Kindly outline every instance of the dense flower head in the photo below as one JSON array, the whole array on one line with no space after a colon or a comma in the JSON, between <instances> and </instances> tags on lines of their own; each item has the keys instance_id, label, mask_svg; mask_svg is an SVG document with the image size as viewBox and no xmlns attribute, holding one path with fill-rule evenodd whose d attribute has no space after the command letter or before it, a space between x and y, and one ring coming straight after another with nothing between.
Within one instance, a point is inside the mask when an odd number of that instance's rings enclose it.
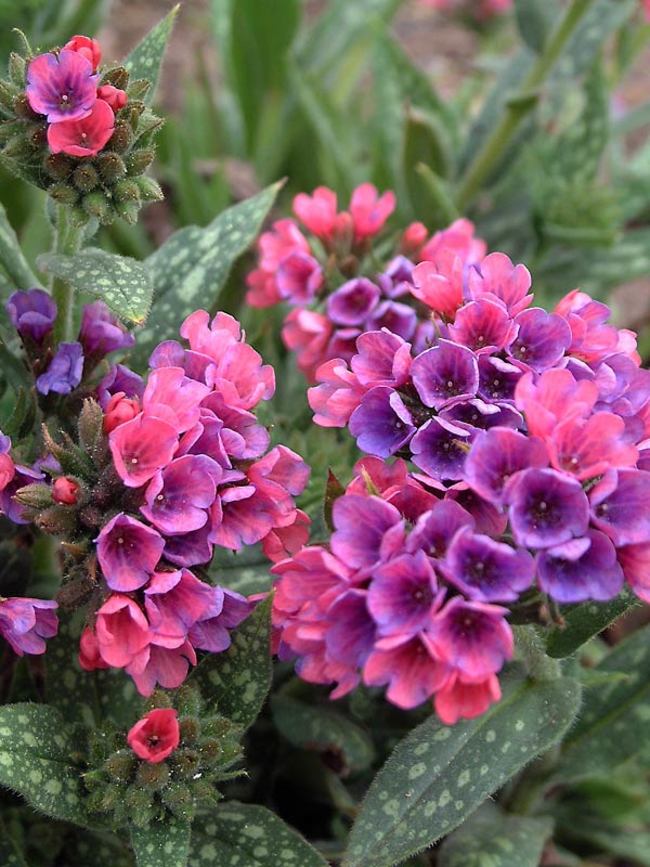
<instances>
[{"instance_id":1,"label":"dense flower head","mask_svg":"<svg viewBox=\"0 0 650 867\"><path fill-rule=\"evenodd\" d=\"M210 562L215 546L235 550L260 542L270 558L277 561L302 545L308 534L309 518L296 507L294 499L306 486L309 470L298 454L281 445L270 448L269 432L258 421L253 410L274 393L274 373L246 341L237 320L221 312L213 318L199 310L187 318L179 331L188 342L166 341L154 349L145 383L130 375L127 368L116 366L100 385L99 394L112 469L122 486L121 509L110 514L96 535L96 559L105 583L105 598L81 642L80 663L88 669L105 666L125 668L142 694L149 695L157 684L167 688L178 687L197 660L196 651L222 652L230 645L230 631L249 615L251 603L236 592L206 583L190 570Z\"/></svg>"}]
</instances>

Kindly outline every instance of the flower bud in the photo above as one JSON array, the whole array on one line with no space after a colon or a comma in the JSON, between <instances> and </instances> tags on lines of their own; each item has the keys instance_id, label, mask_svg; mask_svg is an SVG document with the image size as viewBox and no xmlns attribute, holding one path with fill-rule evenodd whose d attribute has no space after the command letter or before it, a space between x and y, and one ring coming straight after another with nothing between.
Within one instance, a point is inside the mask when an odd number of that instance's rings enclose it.
<instances>
[{"instance_id":1,"label":"flower bud","mask_svg":"<svg viewBox=\"0 0 650 867\"><path fill-rule=\"evenodd\" d=\"M82 207L85 213L103 223L108 219L111 212L110 206L103 192L96 190L84 196L82 200Z\"/></svg>"},{"instance_id":2,"label":"flower bud","mask_svg":"<svg viewBox=\"0 0 650 867\"><path fill-rule=\"evenodd\" d=\"M53 184L48 190L50 196L58 203L66 205L72 205L76 204L79 198L79 194L76 189L72 186L63 182L58 182L60 183Z\"/></svg>"},{"instance_id":3,"label":"flower bud","mask_svg":"<svg viewBox=\"0 0 650 867\"><path fill-rule=\"evenodd\" d=\"M76 52L82 56L92 64L93 71L96 71L101 61L101 48L98 41L89 37L82 35L75 35L64 45L64 49Z\"/></svg>"},{"instance_id":4,"label":"flower bud","mask_svg":"<svg viewBox=\"0 0 650 867\"><path fill-rule=\"evenodd\" d=\"M118 203L140 203L140 193L139 188L135 181L128 179L124 179L117 182L114 189L114 194L115 198Z\"/></svg>"},{"instance_id":5,"label":"flower bud","mask_svg":"<svg viewBox=\"0 0 650 867\"><path fill-rule=\"evenodd\" d=\"M401 251L407 256L416 254L427 240L429 236L428 230L424 224L420 222L413 222L407 227L402 236L400 246Z\"/></svg>"},{"instance_id":6,"label":"flower bud","mask_svg":"<svg viewBox=\"0 0 650 867\"><path fill-rule=\"evenodd\" d=\"M52 487L52 499L57 503L64 505L77 505L79 498L80 486L78 482L68 476L63 476L56 479Z\"/></svg>"},{"instance_id":7,"label":"flower bud","mask_svg":"<svg viewBox=\"0 0 650 867\"><path fill-rule=\"evenodd\" d=\"M110 84L106 84L99 87L97 91L97 97L105 102L116 112L127 105L128 97L125 91L118 88Z\"/></svg>"},{"instance_id":8,"label":"flower bud","mask_svg":"<svg viewBox=\"0 0 650 867\"><path fill-rule=\"evenodd\" d=\"M23 93L15 97L13 101L13 110L16 115L17 116L23 119L33 121L39 119L39 116L33 111L25 94Z\"/></svg>"},{"instance_id":9,"label":"flower bud","mask_svg":"<svg viewBox=\"0 0 650 867\"><path fill-rule=\"evenodd\" d=\"M128 95L131 100L142 100L146 95L150 89L151 85L150 82L145 79L136 79L128 85Z\"/></svg>"},{"instance_id":10,"label":"flower bud","mask_svg":"<svg viewBox=\"0 0 650 867\"><path fill-rule=\"evenodd\" d=\"M74 513L57 505L46 509L36 516L34 522L38 528L42 530L45 534L67 537L73 534L76 529L76 518Z\"/></svg>"},{"instance_id":11,"label":"flower bud","mask_svg":"<svg viewBox=\"0 0 650 867\"><path fill-rule=\"evenodd\" d=\"M139 211L141 206L139 201L125 201L123 202L116 202L116 211L121 218L130 225L137 223Z\"/></svg>"},{"instance_id":12,"label":"flower bud","mask_svg":"<svg viewBox=\"0 0 650 867\"><path fill-rule=\"evenodd\" d=\"M113 134L107 145L112 151L119 153L125 152L129 147L133 139L133 135L129 125L130 124L120 121L115 124L115 129Z\"/></svg>"},{"instance_id":13,"label":"flower bud","mask_svg":"<svg viewBox=\"0 0 650 867\"><path fill-rule=\"evenodd\" d=\"M48 507L52 505L52 493L47 484L35 483L22 488L16 493L15 497L21 504L34 509L40 510ZM0 457L5 458L10 457L5 454Z\"/></svg>"},{"instance_id":14,"label":"flower bud","mask_svg":"<svg viewBox=\"0 0 650 867\"><path fill-rule=\"evenodd\" d=\"M137 184L140 196L142 201L160 201L164 199L164 195L160 186L156 180L150 177L144 176L140 176L133 182Z\"/></svg>"},{"instance_id":15,"label":"flower bud","mask_svg":"<svg viewBox=\"0 0 650 867\"><path fill-rule=\"evenodd\" d=\"M60 181L65 180L70 177L74 168L74 162L66 155L60 153L58 154L49 154L44 161L43 167L48 176Z\"/></svg>"},{"instance_id":16,"label":"flower bud","mask_svg":"<svg viewBox=\"0 0 650 867\"><path fill-rule=\"evenodd\" d=\"M162 795L162 800L175 816L187 820L192 819L194 812L194 806L192 794L190 788L186 785L176 783L163 790Z\"/></svg>"},{"instance_id":17,"label":"flower bud","mask_svg":"<svg viewBox=\"0 0 650 867\"><path fill-rule=\"evenodd\" d=\"M155 791L162 789L168 783L170 775L170 771L167 763L154 764L147 762L140 762L136 777L136 785L140 787Z\"/></svg>"},{"instance_id":18,"label":"flower bud","mask_svg":"<svg viewBox=\"0 0 650 867\"><path fill-rule=\"evenodd\" d=\"M127 172L131 176L135 176L139 175L146 170L153 161L155 156L155 151L151 148L134 150L126 159Z\"/></svg>"},{"instance_id":19,"label":"flower bud","mask_svg":"<svg viewBox=\"0 0 650 867\"><path fill-rule=\"evenodd\" d=\"M180 726L181 742L185 745L190 746L194 746L196 743L200 733L200 726L198 720L193 717L186 717L180 721Z\"/></svg>"},{"instance_id":20,"label":"flower bud","mask_svg":"<svg viewBox=\"0 0 650 867\"><path fill-rule=\"evenodd\" d=\"M99 182L99 177L95 168L90 164L86 162L82 162L74 171L72 178L74 186L82 193L91 191L96 188Z\"/></svg>"},{"instance_id":21,"label":"flower bud","mask_svg":"<svg viewBox=\"0 0 650 867\"><path fill-rule=\"evenodd\" d=\"M101 80L101 85L111 85L119 89L125 90L129 85L129 73L125 68L120 66L121 67L115 67L106 71Z\"/></svg>"},{"instance_id":22,"label":"flower bud","mask_svg":"<svg viewBox=\"0 0 650 867\"><path fill-rule=\"evenodd\" d=\"M7 81L0 81L0 106L13 112L14 100L16 97L16 91Z\"/></svg>"},{"instance_id":23,"label":"flower bud","mask_svg":"<svg viewBox=\"0 0 650 867\"><path fill-rule=\"evenodd\" d=\"M109 433L120 425L134 418L140 411L140 406L138 398L127 398L124 392L118 392L110 398L104 414L103 428L105 433Z\"/></svg>"},{"instance_id":24,"label":"flower bud","mask_svg":"<svg viewBox=\"0 0 650 867\"><path fill-rule=\"evenodd\" d=\"M108 758L104 764L104 769L112 780L119 783L127 783L131 777L136 768L137 762L130 750L121 750Z\"/></svg>"},{"instance_id":25,"label":"flower bud","mask_svg":"<svg viewBox=\"0 0 650 867\"><path fill-rule=\"evenodd\" d=\"M126 175L126 167L122 159L118 154L111 151L107 151L97 157L96 163L98 167L100 176L104 182L111 185Z\"/></svg>"},{"instance_id":26,"label":"flower bud","mask_svg":"<svg viewBox=\"0 0 650 867\"><path fill-rule=\"evenodd\" d=\"M15 52L11 52L8 65L9 76L14 84L23 89L25 85L26 69L26 60L20 55Z\"/></svg>"}]
</instances>

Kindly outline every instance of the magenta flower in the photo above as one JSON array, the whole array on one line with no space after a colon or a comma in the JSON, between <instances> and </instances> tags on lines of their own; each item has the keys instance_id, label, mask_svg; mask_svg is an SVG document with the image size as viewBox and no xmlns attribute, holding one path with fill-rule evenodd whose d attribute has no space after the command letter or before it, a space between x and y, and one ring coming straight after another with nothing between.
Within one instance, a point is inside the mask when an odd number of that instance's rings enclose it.
<instances>
[{"instance_id":1,"label":"magenta flower","mask_svg":"<svg viewBox=\"0 0 650 867\"><path fill-rule=\"evenodd\" d=\"M617 555L613 544L605 534L597 531L589 531L588 535L579 539L574 539L555 548L547 549L540 554L537 561L539 587L560 603L576 603L591 599L606 601L615 597L622 590L624 579L623 571L617 560Z\"/></svg>"},{"instance_id":2,"label":"magenta flower","mask_svg":"<svg viewBox=\"0 0 650 867\"><path fill-rule=\"evenodd\" d=\"M336 193L325 187L317 187L311 197L306 194L298 194L293 201L293 211L308 230L321 239L328 240L331 236L336 222L337 210L337 200Z\"/></svg>"},{"instance_id":3,"label":"magenta flower","mask_svg":"<svg viewBox=\"0 0 650 867\"><path fill-rule=\"evenodd\" d=\"M150 639L149 624L142 610L134 600L127 596L113 593L100 608L97 613L95 631L98 652L102 660L111 667L123 668L133 664L142 659L143 652L148 647Z\"/></svg>"},{"instance_id":4,"label":"magenta flower","mask_svg":"<svg viewBox=\"0 0 650 867\"><path fill-rule=\"evenodd\" d=\"M47 131L48 145L52 153L63 153L77 157L88 157L96 155L104 148L111 138L115 129L115 117L111 108L105 101L98 99L94 104L90 113L81 119L73 120L65 120L55 123L51 123Z\"/></svg>"},{"instance_id":5,"label":"magenta flower","mask_svg":"<svg viewBox=\"0 0 650 867\"><path fill-rule=\"evenodd\" d=\"M156 530L123 513L119 513L103 527L97 539L97 557L106 581L111 589L124 592L132 591L146 584L156 567L164 549L164 541Z\"/></svg>"},{"instance_id":6,"label":"magenta flower","mask_svg":"<svg viewBox=\"0 0 650 867\"><path fill-rule=\"evenodd\" d=\"M535 575L535 564L531 555L523 549L514 549L508 545L494 540L486 535L473 533L467 527L457 533L448 549L444 563L442 567L448 580L469 598L487 602L499 602L516 601L520 594L532 585Z\"/></svg>"},{"instance_id":7,"label":"magenta flower","mask_svg":"<svg viewBox=\"0 0 650 867\"><path fill-rule=\"evenodd\" d=\"M376 496L366 497L355 495L347 495L336 500L333 509L333 521L335 530L332 534L331 543L332 552L344 562L356 568L373 566L383 556L390 556L391 552L389 547L396 532L401 533L402 523L399 511L393 506Z\"/></svg>"},{"instance_id":8,"label":"magenta flower","mask_svg":"<svg viewBox=\"0 0 650 867\"><path fill-rule=\"evenodd\" d=\"M644 602L650 603L650 542L633 545L627 545L618 549L617 554L626 580L635 594Z\"/></svg>"},{"instance_id":9,"label":"magenta flower","mask_svg":"<svg viewBox=\"0 0 650 867\"><path fill-rule=\"evenodd\" d=\"M185 371L179 367L161 367L150 372L143 396L143 415L165 420L179 434L189 430L199 420L201 402L210 392L210 388L204 384L191 379L185 375Z\"/></svg>"},{"instance_id":10,"label":"magenta flower","mask_svg":"<svg viewBox=\"0 0 650 867\"><path fill-rule=\"evenodd\" d=\"M647 503L648 487L650 480L650 472L633 469L607 470L600 482L591 491L589 496L592 512L592 520L596 527L610 537L616 546L634 545L650 541L650 510Z\"/></svg>"},{"instance_id":11,"label":"magenta flower","mask_svg":"<svg viewBox=\"0 0 650 867\"><path fill-rule=\"evenodd\" d=\"M46 115L49 123L79 120L88 116L95 104L98 76L93 73L93 64L78 52L64 49L57 54L47 53L35 57L28 65L26 94L31 108L38 114Z\"/></svg>"},{"instance_id":12,"label":"magenta flower","mask_svg":"<svg viewBox=\"0 0 650 867\"><path fill-rule=\"evenodd\" d=\"M18 291L11 294L5 305L11 322L22 338L31 340L39 345L44 339L52 330L57 314L57 306L52 297L44 290L35 288L27 291Z\"/></svg>"},{"instance_id":13,"label":"magenta flower","mask_svg":"<svg viewBox=\"0 0 650 867\"><path fill-rule=\"evenodd\" d=\"M444 499L436 502L432 508L420 516L407 541L407 547L409 551L423 550L432 557L440 558L444 557L453 538L462 528L473 529L475 525L474 519L462 506L450 499Z\"/></svg>"},{"instance_id":14,"label":"magenta flower","mask_svg":"<svg viewBox=\"0 0 650 867\"><path fill-rule=\"evenodd\" d=\"M461 718L471 719L481 715L494 703L501 699L501 690L498 678L493 674L478 682L464 680L460 673L454 673L435 694L434 704L437 715L445 725L453 725Z\"/></svg>"},{"instance_id":15,"label":"magenta flower","mask_svg":"<svg viewBox=\"0 0 650 867\"><path fill-rule=\"evenodd\" d=\"M46 395L52 392L59 394L70 394L80 383L83 375L84 365L83 349L79 342L59 343L57 350L46 371L36 379L36 388L41 394Z\"/></svg>"},{"instance_id":16,"label":"magenta flower","mask_svg":"<svg viewBox=\"0 0 650 867\"><path fill-rule=\"evenodd\" d=\"M112 366L97 387L97 396L102 409L106 409L112 397L118 393L122 393L126 398L141 397L144 390L144 384L141 377L122 364Z\"/></svg>"},{"instance_id":17,"label":"magenta flower","mask_svg":"<svg viewBox=\"0 0 650 867\"><path fill-rule=\"evenodd\" d=\"M538 372L548 369L557 364L564 355L571 343L571 331L566 321L556 314L549 314L540 308L531 308L518 314L515 319L518 330L516 338L509 347L509 355Z\"/></svg>"},{"instance_id":18,"label":"magenta flower","mask_svg":"<svg viewBox=\"0 0 650 867\"><path fill-rule=\"evenodd\" d=\"M589 519L589 502L579 482L553 469L526 469L514 476L509 483L505 492L505 501L510 504L509 517L515 540L521 545L536 548L554 547L586 533Z\"/></svg>"},{"instance_id":19,"label":"magenta flower","mask_svg":"<svg viewBox=\"0 0 650 867\"><path fill-rule=\"evenodd\" d=\"M199 580L187 568L173 572L155 572L145 589L145 609L150 626L151 642L161 647L176 648L183 645L192 626L212 608L216 596L221 595L219 590Z\"/></svg>"},{"instance_id":20,"label":"magenta flower","mask_svg":"<svg viewBox=\"0 0 650 867\"><path fill-rule=\"evenodd\" d=\"M395 453L405 446L416 431L411 414L407 409L398 393L389 387L377 386L366 393L358 407L352 412L349 422L350 433L357 439L357 444L362 451L385 458Z\"/></svg>"},{"instance_id":21,"label":"magenta flower","mask_svg":"<svg viewBox=\"0 0 650 867\"><path fill-rule=\"evenodd\" d=\"M373 574L373 580L368 592L367 606L377 625L381 635L392 635L396 633L402 636L414 635L429 624L436 607L439 607L441 600L433 567L423 551L418 551L414 554L404 554L378 567Z\"/></svg>"},{"instance_id":22,"label":"magenta flower","mask_svg":"<svg viewBox=\"0 0 650 867\"><path fill-rule=\"evenodd\" d=\"M124 484L128 487L139 487L149 481L156 473L170 462L178 447L178 438L176 429L166 422L158 418L140 414L130 421L120 425L110 433L109 443L115 467Z\"/></svg>"},{"instance_id":23,"label":"magenta flower","mask_svg":"<svg viewBox=\"0 0 650 867\"><path fill-rule=\"evenodd\" d=\"M317 373L319 385L308 390L308 398L309 404L314 413L314 420L316 424L325 427L343 427L347 424L352 413L359 404L365 390L359 383L357 376L349 370L344 361L340 359L333 359L320 366Z\"/></svg>"},{"instance_id":24,"label":"magenta flower","mask_svg":"<svg viewBox=\"0 0 650 867\"><path fill-rule=\"evenodd\" d=\"M548 444L552 463L555 467L565 470L582 481L603 474L608 468L635 467L640 453L635 445L626 441L626 424L621 416L608 412L597 412L585 420L574 415L557 425Z\"/></svg>"},{"instance_id":25,"label":"magenta flower","mask_svg":"<svg viewBox=\"0 0 650 867\"><path fill-rule=\"evenodd\" d=\"M520 368L497 357L490 357L481 354L478 359L479 375L479 382L478 393L484 400L507 401L514 400L516 387L522 376L522 372Z\"/></svg>"},{"instance_id":26,"label":"magenta flower","mask_svg":"<svg viewBox=\"0 0 650 867\"><path fill-rule=\"evenodd\" d=\"M415 267L413 274L414 287L411 291L414 296L432 310L446 318L453 319L458 309L463 304L463 261L458 257L450 252L443 256L438 256L435 261L424 261Z\"/></svg>"},{"instance_id":27,"label":"magenta flower","mask_svg":"<svg viewBox=\"0 0 650 867\"><path fill-rule=\"evenodd\" d=\"M441 416L450 421L457 421L474 428L486 430L495 427L504 427L514 429L523 427L523 418L519 412L506 402L496 403L487 403L478 397L464 402L456 403L441 411Z\"/></svg>"},{"instance_id":28,"label":"magenta flower","mask_svg":"<svg viewBox=\"0 0 650 867\"><path fill-rule=\"evenodd\" d=\"M472 352L465 347L447 340L440 340L438 345L420 354L413 362L411 369L413 383L421 399L425 406L440 409L452 401L469 399L475 396L478 388L479 381L477 360Z\"/></svg>"},{"instance_id":29,"label":"magenta flower","mask_svg":"<svg viewBox=\"0 0 650 867\"><path fill-rule=\"evenodd\" d=\"M586 380L578 381L568 369L553 369L544 372L536 380L532 373L528 373L521 378L517 385L515 395L516 405L525 415L528 429L531 434L544 437L550 436L560 422L573 417L584 417L590 414L598 398L598 389L594 382Z\"/></svg>"},{"instance_id":30,"label":"magenta flower","mask_svg":"<svg viewBox=\"0 0 650 867\"><path fill-rule=\"evenodd\" d=\"M147 697L152 694L157 684L166 689L175 689L183 683L187 676L190 666L196 664L197 658L194 649L188 639L180 647L168 648L151 644L145 647L139 655L126 669L131 676L140 694Z\"/></svg>"},{"instance_id":31,"label":"magenta flower","mask_svg":"<svg viewBox=\"0 0 650 867\"><path fill-rule=\"evenodd\" d=\"M159 530L166 535L181 534L197 530L204 526L208 520L208 510L216 498L216 490L223 473L222 468L210 458L204 455L186 455L173 460L163 469L156 473L147 488L145 495L145 504L141 508L142 514Z\"/></svg>"},{"instance_id":32,"label":"magenta flower","mask_svg":"<svg viewBox=\"0 0 650 867\"><path fill-rule=\"evenodd\" d=\"M460 423L453 423L440 416L429 419L413 437L410 444L414 462L417 466L434 479L445 480L457 480L463 478L465 461L471 449L471 443L475 433L474 429Z\"/></svg>"},{"instance_id":33,"label":"magenta flower","mask_svg":"<svg viewBox=\"0 0 650 867\"><path fill-rule=\"evenodd\" d=\"M39 655L44 653L46 649L46 640L56 635L58 628L58 620L55 611L59 605L54 601L18 597L6 598L0 598L0 634L6 640L17 655L22 656L26 653L32 655Z\"/></svg>"},{"instance_id":34,"label":"magenta flower","mask_svg":"<svg viewBox=\"0 0 650 867\"><path fill-rule=\"evenodd\" d=\"M190 568L197 565L209 562L213 554L213 543L209 540L214 528L209 523L200 529L192 532L166 538L165 553L166 559L177 566Z\"/></svg>"},{"instance_id":35,"label":"magenta flower","mask_svg":"<svg viewBox=\"0 0 650 867\"><path fill-rule=\"evenodd\" d=\"M395 706L408 710L418 706L428 699L441 688L449 677L449 669L430 653L427 647L419 637L406 638L403 642L387 649L375 649L368 657L363 669L363 680L366 685L377 686L388 684L386 696Z\"/></svg>"},{"instance_id":36,"label":"magenta flower","mask_svg":"<svg viewBox=\"0 0 650 867\"><path fill-rule=\"evenodd\" d=\"M482 497L499 505L503 500L504 488L511 477L518 472L531 468L542 468L548 466L548 456L543 442L535 437L528 437L517 431L507 428L495 427L476 436L464 466L464 479Z\"/></svg>"},{"instance_id":37,"label":"magenta flower","mask_svg":"<svg viewBox=\"0 0 650 867\"><path fill-rule=\"evenodd\" d=\"M410 344L406 343L401 337L387 330L364 332L356 341L356 353L350 362L350 366L359 383L367 387L383 385L382 386L400 387L406 383L410 374L412 361ZM321 373L319 369L318 376L321 381Z\"/></svg>"},{"instance_id":38,"label":"magenta flower","mask_svg":"<svg viewBox=\"0 0 650 867\"><path fill-rule=\"evenodd\" d=\"M315 258L303 252L292 252L282 260L277 269L276 278L277 289L281 299L286 299L296 304L307 304L312 301L323 284L324 280L322 268Z\"/></svg>"},{"instance_id":39,"label":"magenta flower","mask_svg":"<svg viewBox=\"0 0 650 867\"><path fill-rule=\"evenodd\" d=\"M378 286L366 278L356 278L345 283L330 295L327 302L327 310L329 318L338 325L351 326L363 324L378 304L380 297L380 290Z\"/></svg>"},{"instance_id":40,"label":"magenta flower","mask_svg":"<svg viewBox=\"0 0 650 867\"><path fill-rule=\"evenodd\" d=\"M511 316L515 316L530 305L533 296L528 294L532 281L530 273L523 265L519 264L515 266L507 255L499 252L488 254L479 265L469 271L469 288L471 296L476 300L481 299L495 300L503 305Z\"/></svg>"},{"instance_id":41,"label":"magenta flower","mask_svg":"<svg viewBox=\"0 0 650 867\"><path fill-rule=\"evenodd\" d=\"M459 309L454 320L454 324L449 326L449 336L457 343L464 345L478 354L495 352L512 343L518 332L518 327L501 304L487 299L469 302Z\"/></svg>"},{"instance_id":42,"label":"magenta flower","mask_svg":"<svg viewBox=\"0 0 650 867\"><path fill-rule=\"evenodd\" d=\"M224 588L216 587L213 589L213 598L212 605L202 617L192 625L189 634L190 641L194 647L213 653L224 652L231 644L230 630L240 625L251 613L252 606L250 602L240 594Z\"/></svg>"}]
</instances>

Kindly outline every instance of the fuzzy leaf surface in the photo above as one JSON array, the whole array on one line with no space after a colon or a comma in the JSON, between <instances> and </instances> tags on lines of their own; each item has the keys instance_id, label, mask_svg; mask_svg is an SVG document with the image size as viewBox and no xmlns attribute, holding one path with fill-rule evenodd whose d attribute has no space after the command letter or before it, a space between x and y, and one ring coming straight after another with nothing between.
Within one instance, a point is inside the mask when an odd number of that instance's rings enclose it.
<instances>
[{"instance_id":1,"label":"fuzzy leaf surface","mask_svg":"<svg viewBox=\"0 0 650 867\"><path fill-rule=\"evenodd\" d=\"M180 7L180 3L174 7L158 24L154 26L123 62L130 75L131 80L147 79L151 85L143 100L148 104L152 102L158 82L163 59L166 48Z\"/></svg>"}]
</instances>

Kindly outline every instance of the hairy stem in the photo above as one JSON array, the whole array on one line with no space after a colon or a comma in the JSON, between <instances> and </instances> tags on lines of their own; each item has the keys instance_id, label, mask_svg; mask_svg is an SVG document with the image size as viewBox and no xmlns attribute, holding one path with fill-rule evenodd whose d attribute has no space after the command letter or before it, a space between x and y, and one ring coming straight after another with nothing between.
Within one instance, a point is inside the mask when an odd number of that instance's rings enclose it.
<instances>
[{"instance_id":1,"label":"hairy stem","mask_svg":"<svg viewBox=\"0 0 650 867\"><path fill-rule=\"evenodd\" d=\"M55 276L51 286L52 295L57 305L58 312L54 334L56 342L69 341L73 335L74 309L74 287L64 280ZM68 211L64 205L58 205L56 215L56 222L53 252L66 255L74 255L81 247L83 235L83 228L73 225Z\"/></svg>"}]
</instances>

